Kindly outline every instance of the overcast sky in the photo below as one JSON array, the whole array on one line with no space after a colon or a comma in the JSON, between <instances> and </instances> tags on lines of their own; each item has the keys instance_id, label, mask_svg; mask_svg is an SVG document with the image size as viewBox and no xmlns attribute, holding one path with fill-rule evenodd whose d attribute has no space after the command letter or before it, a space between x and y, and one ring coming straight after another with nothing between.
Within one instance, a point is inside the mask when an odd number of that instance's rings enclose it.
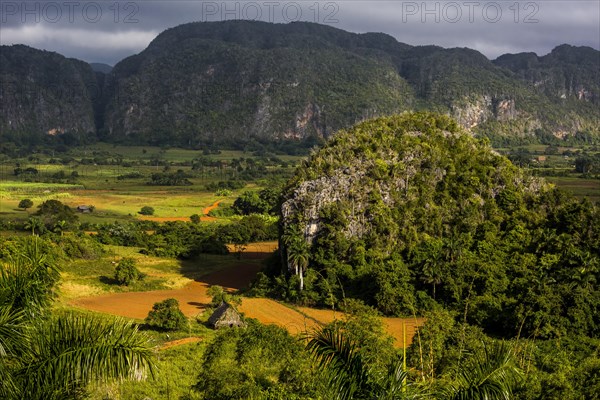
<instances>
[{"instance_id":1,"label":"overcast sky","mask_svg":"<svg viewBox=\"0 0 600 400\"><path fill-rule=\"evenodd\" d=\"M256 19L273 22L286 22L298 20L322 23L353 32L386 32L402 42L413 45L435 44L445 47L469 47L478 50L491 59L503 54L531 51L544 55L561 43L600 48L600 0L580 1L546 0L540 1L364 1L228 1L86 1L68 0L28 2L3 0L0 4L0 43L5 44L23 44L91 62L103 62L112 65L125 57L140 52L163 30L186 22L240 19Z\"/></svg>"}]
</instances>

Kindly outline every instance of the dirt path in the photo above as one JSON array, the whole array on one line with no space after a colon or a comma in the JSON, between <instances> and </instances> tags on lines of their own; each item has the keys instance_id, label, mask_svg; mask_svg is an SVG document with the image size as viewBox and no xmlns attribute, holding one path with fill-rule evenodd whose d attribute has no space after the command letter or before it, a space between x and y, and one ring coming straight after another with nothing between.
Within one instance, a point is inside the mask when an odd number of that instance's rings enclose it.
<instances>
[{"instance_id":1,"label":"dirt path","mask_svg":"<svg viewBox=\"0 0 600 400\"><path fill-rule=\"evenodd\" d=\"M203 216L208 216L209 212L218 207L222 200L218 200L210 206L204 208L203 211ZM210 217L213 218L215 217Z\"/></svg>"}]
</instances>

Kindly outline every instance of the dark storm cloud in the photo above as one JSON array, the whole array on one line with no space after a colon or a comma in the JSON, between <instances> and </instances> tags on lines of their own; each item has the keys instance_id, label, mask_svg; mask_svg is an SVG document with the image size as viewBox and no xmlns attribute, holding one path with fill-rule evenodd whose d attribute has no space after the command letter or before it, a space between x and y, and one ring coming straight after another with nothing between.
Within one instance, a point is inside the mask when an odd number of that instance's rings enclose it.
<instances>
[{"instance_id":1,"label":"dark storm cloud","mask_svg":"<svg viewBox=\"0 0 600 400\"><path fill-rule=\"evenodd\" d=\"M490 58L509 52L533 51L539 54L545 54L558 44L566 43L600 48L600 4L597 0L587 1L391 1L340 1L334 2L294 1L267 1L250 2L220 1L38 1L34 2L6 1L1 3L1 29L0 40L2 44L24 43L33 47L56 51L70 57L113 64L124 57L142 51L155 36L165 29L187 22L212 20L255 19L272 22L286 22L297 20L323 23L354 32L385 32L406 43L414 45L434 44L446 47L470 47L480 51Z\"/></svg>"}]
</instances>

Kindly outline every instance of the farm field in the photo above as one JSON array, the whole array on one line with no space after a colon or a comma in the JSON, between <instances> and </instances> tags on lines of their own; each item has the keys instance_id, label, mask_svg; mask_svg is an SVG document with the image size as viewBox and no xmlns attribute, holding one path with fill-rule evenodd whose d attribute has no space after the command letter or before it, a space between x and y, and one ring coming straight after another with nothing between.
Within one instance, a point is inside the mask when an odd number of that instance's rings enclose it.
<instances>
[{"instance_id":1,"label":"farm field","mask_svg":"<svg viewBox=\"0 0 600 400\"><path fill-rule=\"evenodd\" d=\"M73 299L69 301L69 305L87 310L136 319L144 319L154 303L170 298L178 299L182 313L191 318L197 317L208 308L211 298L206 291L212 285L219 285L230 291L240 290L247 286L261 267L260 263L241 260L218 271L209 274L187 284L183 288L140 292L132 292L105 294ZM239 309L246 317L253 318L265 324L275 324L284 328L293 334L300 334L344 317L343 313L327 310L304 307L292 308L274 300L263 298L244 298ZM395 340L395 345L401 348L403 341L402 331L406 328L406 344L410 345L416 328L424 323L423 318L383 318L387 331ZM246 250L253 254L256 249L272 247L274 243L258 243Z\"/></svg>"},{"instance_id":2,"label":"farm field","mask_svg":"<svg viewBox=\"0 0 600 400\"><path fill-rule=\"evenodd\" d=\"M550 182L554 183L559 187L572 192L579 197L588 197L591 201L596 202L600 201L600 179L587 179L579 177L547 177L546 179Z\"/></svg>"}]
</instances>

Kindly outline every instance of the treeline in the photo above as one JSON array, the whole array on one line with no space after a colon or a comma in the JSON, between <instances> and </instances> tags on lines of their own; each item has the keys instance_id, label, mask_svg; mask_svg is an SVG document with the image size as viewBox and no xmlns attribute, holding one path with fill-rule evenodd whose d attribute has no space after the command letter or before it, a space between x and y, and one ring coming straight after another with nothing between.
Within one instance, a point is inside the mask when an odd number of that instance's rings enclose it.
<instances>
[{"instance_id":1,"label":"treeline","mask_svg":"<svg viewBox=\"0 0 600 400\"><path fill-rule=\"evenodd\" d=\"M100 224L95 227L97 234L92 237L102 244L118 245L142 248L142 253L163 257L192 258L202 253L213 254L225 254L230 253L226 245L231 244L242 247L252 242L270 240L277 240L277 223L272 219L263 217L259 215L249 215L230 222L219 224L197 224L178 221L161 223L161 224L145 221L141 222Z\"/></svg>"}]
</instances>

